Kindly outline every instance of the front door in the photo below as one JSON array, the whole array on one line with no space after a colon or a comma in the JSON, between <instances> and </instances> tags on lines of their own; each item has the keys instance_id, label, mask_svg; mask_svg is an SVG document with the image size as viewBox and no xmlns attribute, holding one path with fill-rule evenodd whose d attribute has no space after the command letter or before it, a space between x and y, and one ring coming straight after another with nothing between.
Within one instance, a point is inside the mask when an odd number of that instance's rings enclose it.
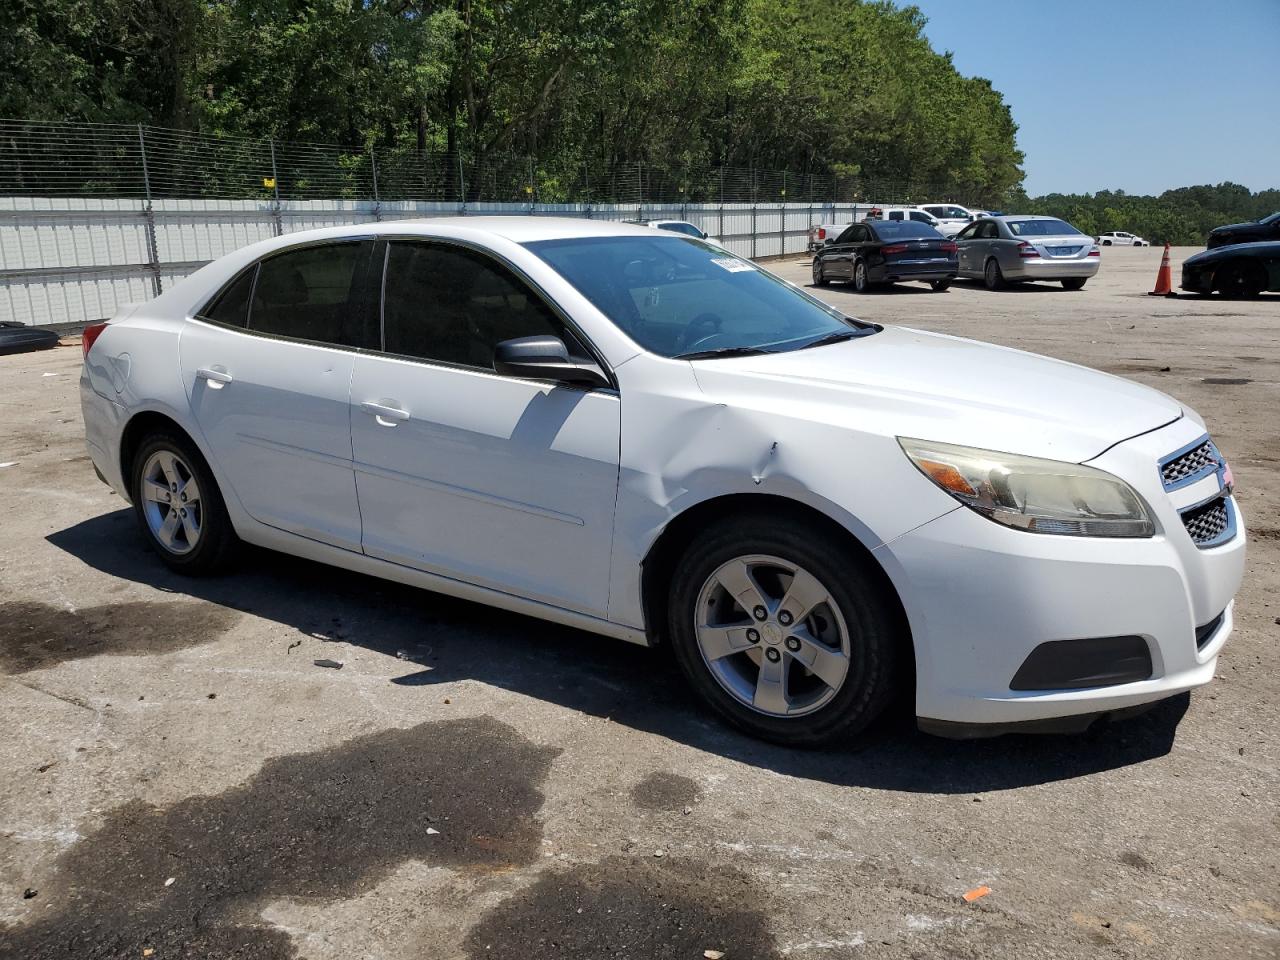
<instances>
[{"instance_id":1,"label":"front door","mask_svg":"<svg viewBox=\"0 0 1280 960\"><path fill-rule=\"evenodd\" d=\"M361 295L374 246L371 240L309 246L279 254L249 268L198 317L184 326L179 345L182 376L192 411L219 473L250 516L263 523L325 543L359 551L360 521L351 455L349 389L356 347L372 345L376 327Z\"/></svg>"},{"instance_id":2,"label":"front door","mask_svg":"<svg viewBox=\"0 0 1280 960\"><path fill-rule=\"evenodd\" d=\"M396 240L387 243L383 312L384 352L356 356L351 388L352 444L367 555L598 616L606 615L612 526L618 479L620 404L618 393L501 376L492 371L493 347L502 340L548 333L572 339L557 314L515 274L483 253L441 242Z\"/></svg>"}]
</instances>

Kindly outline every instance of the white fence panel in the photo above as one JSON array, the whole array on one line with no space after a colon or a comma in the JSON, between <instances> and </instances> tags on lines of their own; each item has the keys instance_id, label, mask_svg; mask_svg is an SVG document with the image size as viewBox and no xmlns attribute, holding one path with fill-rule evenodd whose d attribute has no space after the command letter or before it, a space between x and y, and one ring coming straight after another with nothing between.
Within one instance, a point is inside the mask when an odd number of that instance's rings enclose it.
<instances>
[{"instance_id":1,"label":"white fence panel","mask_svg":"<svg viewBox=\"0 0 1280 960\"><path fill-rule=\"evenodd\" d=\"M757 258L804 253L810 225L821 222L848 222L866 215L871 205L729 203L721 204L585 204L461 203L454 201L309 200L305 201L166 199L147 204L144 200L0 197L0 319L32 324L87 321L110 316L124 303L150 298L209 261L259 240L310 229L375 221L448 216L523 215L584 217L608 221L674 219L690 221L739 256Z\"/></svg>"}]
</instances>

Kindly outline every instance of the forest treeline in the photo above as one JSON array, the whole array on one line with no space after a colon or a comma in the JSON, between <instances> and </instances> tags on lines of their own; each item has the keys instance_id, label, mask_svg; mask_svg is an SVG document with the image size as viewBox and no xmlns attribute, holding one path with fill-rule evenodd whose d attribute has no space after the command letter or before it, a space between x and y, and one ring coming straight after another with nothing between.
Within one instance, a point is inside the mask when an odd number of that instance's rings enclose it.
<instances>
[{"instance_id":1,"label":"forest treeline","mask_svg":"<svg viewBox=\"0 0 1280 960\"><path fill-rule=\"evenodd\" d=\"M1066 219L1082 231L1096 236L1102 232L1120 230L1135 233L1157 244L1168 242L1177 245L1203 245L1209 231L1215 226L1254 220L1280 211L1280 188L1253 192L1243 185L1226 182L1216 185L1193 186L1168 190L1158 196L1126 194L1122 191L1102 191L1095 194L1053 194L1032 198L1015 190L1007 200L1007 209L1021 213L1052 215Z\"/></svg>"},{"instance_id":2,"label":"forest treeline","mask_svg":"<svg viewBox=\"0 0 1280 960\"><path fill-rule=\"evenodd\" d=\"M994 203L1020 184L1023 174L1010 110L988 80L960 76L948 55L935 52L921 32L926 19L915 7L853 0L176 0L9 0L0 8L0 117L146 124L225 135L263 136L396 151L457 152L472 161L501 154L533 158L544 179L643 164L696 174L725 166L842 176L907 191L925 189L978 203Z\"/></svg>"}]
</instances>

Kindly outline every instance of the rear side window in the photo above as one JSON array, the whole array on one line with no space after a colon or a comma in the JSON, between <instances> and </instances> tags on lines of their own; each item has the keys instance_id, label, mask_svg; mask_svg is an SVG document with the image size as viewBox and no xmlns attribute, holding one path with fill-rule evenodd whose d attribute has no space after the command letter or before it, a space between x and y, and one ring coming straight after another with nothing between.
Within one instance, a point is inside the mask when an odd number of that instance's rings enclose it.
<instances>
[{"instance_id":1,"label":"rear side window","mask_svg":"<svg viewBox=\"0 0 1280 960\"><path fill-rule=\"evenodd\" d=\"M322 343L353 347L377 347L376 317L363 296L373 241L354 241L313 246L271 257L260 264L250 310L248 327L252 331Z\"/></svg>"},{"instance_id":2,"label":"rear side window","mask_svg":"<svg viewBox=\"0 0 1280 960\"><path fill-rule=\"evenodd\" d=\"M416 242L391 242L387 256L383 298L383 347L389 353L491 370L496 344L514 338L540 335L565 336L560 323L550 309L511 271L480 253L451 245Z\"/></svg>"},{"instance_id":3,"label":"rear side window","mask_svg":"<svg viewBox=\"0 0 1280 960\"><path fill-rule=\"evenodd\" d=\"M245 271L214 300L199 313L202 318L230 326L244 328L247 324L249 302L257 269L256 265Z\"/></svg>"}]
</instances>

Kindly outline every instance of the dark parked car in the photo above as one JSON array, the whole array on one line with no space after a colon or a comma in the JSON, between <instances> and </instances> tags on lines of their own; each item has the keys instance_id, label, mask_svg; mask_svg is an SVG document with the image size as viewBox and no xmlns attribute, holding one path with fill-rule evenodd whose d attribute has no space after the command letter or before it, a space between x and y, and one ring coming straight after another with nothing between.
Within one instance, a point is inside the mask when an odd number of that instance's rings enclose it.
<instances>
[{"instance_id":1,"label":"dark parked car","mask_svg":"<svg viewBox=\"0 0 1280 960\"><path fill-rule=\"evenodd\" d=\"M10 321L0 321L0 355L19 353L56 347L59 341L58 335L53 331Z\"/></svg>"},{"instance_id":2,"label":"dark parked car","mask_svg":"<svg viewBox=\"0 0 1280 960\"><path fill-rule=\"evenodd\" d=\"M832 280L852 281L857 292L866 292L876 285L901 281L919 281L929 283L935 291L944 291L958 274L957 245L928 224L909 220L874 220L850 225L834 242L815 254L812 267L814 285L822 286Z\"/></svg>"},{"instance_id":3,"label":"dark parked car","mask_svg":"<svg viewBox=\"0 0 1280 960\"><path fill-rule=\"evenodd\" d=\"M1226 225L1214 228L1210 233L1207 240L1207 248L1212 249L1227 245L1265 241L1280 241L1280 211L1256 221Z\"/></svg>"},{"instance_id":4,"label":"dark parked car","mask_svg":"<svg viewBox=\"0 0 1280 960\"><path fill-rule=\"evenodd\" d=\"M1189 258L1182 264L1181 289L1197 293L1208 294L1216 291L1227 297L1240 298L1256 296L1265 291L1280 291L1280 241L1240 243L1204 251Z\"/></svg>"}]
</instances>

